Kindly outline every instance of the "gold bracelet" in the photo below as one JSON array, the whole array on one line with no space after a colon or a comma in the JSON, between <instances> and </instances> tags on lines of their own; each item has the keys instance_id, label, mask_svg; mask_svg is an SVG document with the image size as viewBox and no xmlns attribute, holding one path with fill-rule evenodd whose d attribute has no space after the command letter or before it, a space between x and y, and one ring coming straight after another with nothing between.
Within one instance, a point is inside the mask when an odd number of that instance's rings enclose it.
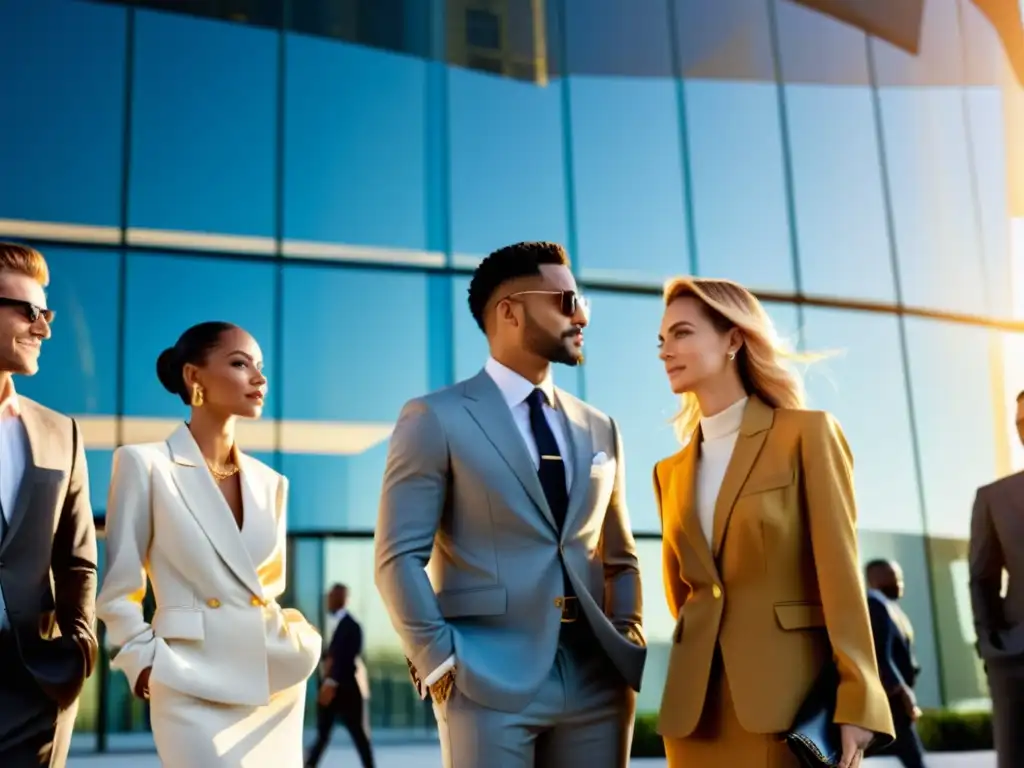
<instances>
[{"instance_id":1,"label":"gold bracelet","mask_svg":"<svg viewBox=\"0 0 1024 768\"><path fill-rule=\"evenodd\" d=\"M455 676L454 668L445 673L440 679L430 686L431 699L437 703L444 703L449 699L454 688Z\"/></svg>"}]
</instances>

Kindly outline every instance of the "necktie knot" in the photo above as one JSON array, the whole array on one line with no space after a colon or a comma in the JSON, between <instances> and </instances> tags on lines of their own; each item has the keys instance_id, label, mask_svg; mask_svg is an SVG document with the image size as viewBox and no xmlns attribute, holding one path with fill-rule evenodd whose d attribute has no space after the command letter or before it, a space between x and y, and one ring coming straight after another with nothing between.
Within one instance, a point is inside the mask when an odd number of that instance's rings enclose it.
<instances>
[{"instance_id":1,"label":"necktie knot","mask_svg":"<svg viewBox=\"0 0 1024 768\"><path fill-rule=\"evenodd\" d=\"M548 403L547 397L544 391L539 388L535 388L527 398L528 406L533 410L542 410L543 405Z\"/></svg>"}]
</instances>

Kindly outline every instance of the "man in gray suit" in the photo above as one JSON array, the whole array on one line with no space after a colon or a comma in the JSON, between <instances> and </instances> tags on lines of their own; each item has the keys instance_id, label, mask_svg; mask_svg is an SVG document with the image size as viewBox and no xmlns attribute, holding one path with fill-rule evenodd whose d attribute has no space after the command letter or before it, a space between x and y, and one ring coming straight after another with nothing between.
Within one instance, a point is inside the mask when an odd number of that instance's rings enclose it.
<instances>
[{"instance_id":1,"label":"man in gray suit","mask_svg":"<svg viewBox=\"0 0 1024 768\"><path fill-rule=\"evenodd\" d=\"M82 435L74 420L17 395L11 374L33 375L37 370L42 342L50 337L51 312L46 306L47 265L38 250L0 242L0 766L6 768L64 767L81 692L96 659L97 641L94 632L97 548Z\"/></svg>"},{"instance_id":2,"label":"man in gray suit","mask_svg":"<svg viewBox=\"0 0 1024 768\"><path fill-rule=\"evenodd\" d=\"M627 765L635 705L646 653L642 629L640 574L625 502L623 453L617 425L607 416L552 385L551 362L579 365L587 314L562 247L551 243L520 243L497 250L480 264L469 287L470 310L489 341L491 356L479 375L408 403L402 411L391 439L376 533L376 582L407 654L413 679L421 695L431 697L439 726L445 766L463 768L563 767L616 768Z\"/></svg>"},{"instance_id":3,"label":"man in gray suit","mask_svg":"<svg viewBox=\"0 0 1024 768\"><path fill-rule=\"evenodd\" d=\"M994 736L999 768L1019 768L1024 765L1024 730L1020 727L1024 719L1024 472L1020 472L978 489L972 516L969 563L971 596L979 655L984 660L992 699ZM1017 428L1024 442L1024 390L1017 397ZM1008 576L1007 589L1003 597L1004 569Z\"/></svg>"}]
</instances>

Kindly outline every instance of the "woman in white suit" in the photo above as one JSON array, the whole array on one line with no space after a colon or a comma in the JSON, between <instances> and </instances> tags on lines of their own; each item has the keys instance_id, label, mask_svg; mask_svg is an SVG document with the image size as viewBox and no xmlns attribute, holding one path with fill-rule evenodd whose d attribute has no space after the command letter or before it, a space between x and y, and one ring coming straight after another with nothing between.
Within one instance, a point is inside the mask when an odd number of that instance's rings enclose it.
<instances>
[{"instance_id":1,"label":"woman in white suit","mask_svg":"<svg viewBox=\"0 0 1024 768\"><path fill-rule=\"evenodd\" d=\"M136 695L150 700L152 732L164 768L218 768L222 766L300 768L306 681L319 663L321 636L296 610L282 608L276 601L285 589L287 479L262 463L240 452L235 442L235 419L260 416L266 387L259 346L247 332L229 323L208 322L190 328L158 358L157 373L163 386L191 406L191 417L163 442L125 446L116 450L106 518L107 568L96 611L106 626L108 644L118 649L111 666L124 671ZM146 621L141 607L149 578L157 603L151 622Z\"/></svg>"}]
</instances>

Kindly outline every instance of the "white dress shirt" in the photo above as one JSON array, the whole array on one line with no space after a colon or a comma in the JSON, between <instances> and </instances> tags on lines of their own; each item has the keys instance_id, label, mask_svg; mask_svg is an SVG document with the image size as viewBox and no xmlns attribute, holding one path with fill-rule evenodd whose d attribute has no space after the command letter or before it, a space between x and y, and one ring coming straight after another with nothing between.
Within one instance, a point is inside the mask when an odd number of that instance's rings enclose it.
<instances>
[{"instance_id":1,"label":"white dress shirt","mask_svg":"<svg viewBox=\"0 0 1024 768\"><path fill-rule=\"evenodd\" d=\"M9 529L18 495L27 464L30 451L27 435L21 417L20 405L12 383L9 384L0 403L0 512L3 516L3 525L0 531L6 533ZM0 588L0 629L8 626L7 612L2 592Z\"/></svg>"},{"instance_id":2,"label":"white dress shirt","mask_svg":"<svg viewBox=\"0 0 1024 768\"><path fill-rule=\"evenodd\" d=\"M529 420L529 406L527 399L534 390L538 388L544 392L547 402L542 406L546 420L553 433L560 452L564 460L567 488L571 488L572 478L572 462L568 460L566 431L563 419L555 407L554 386L550 372L540 384L535 385L517 373L490 357L485 365L485 371L497 385L510 410L517 427L533 460L535 467L539 469L540 463L539 453Z\"/></svg>"},{"instance_id":3,"label":"white dress shirt","mask_svg":"<svg viewBox=\"0 0 1024 768\"><path fill-rule=\"evenodd\" d=\"M512 417L536 467L540 467L540 456L530 423L528 398L535 389L540 388L546 396L546 402L543 406L544 415L557 443L565 470L567 489L572 487L572 462L568 460L568 445L563 418L555 407L554 386L550 372L537 386L492 357L487 360L484 369L498 387L511 412ZM456 664L453 654L423 679L427 687L436 682Z\"/></svg>"},{"instance_id":4,"label":"white dress shirt","mask_svg":"<svg viewBox=\"0 0 1024 768\"><path fill-rule=\"evenodd\" d=\"M716 502L735 446L748 398L744 397L712 417L702 417L700 421L702 439L697 473L696 496L695 500L702 531L709 545L712 545Z\"/></svg>"}]
</instances>

